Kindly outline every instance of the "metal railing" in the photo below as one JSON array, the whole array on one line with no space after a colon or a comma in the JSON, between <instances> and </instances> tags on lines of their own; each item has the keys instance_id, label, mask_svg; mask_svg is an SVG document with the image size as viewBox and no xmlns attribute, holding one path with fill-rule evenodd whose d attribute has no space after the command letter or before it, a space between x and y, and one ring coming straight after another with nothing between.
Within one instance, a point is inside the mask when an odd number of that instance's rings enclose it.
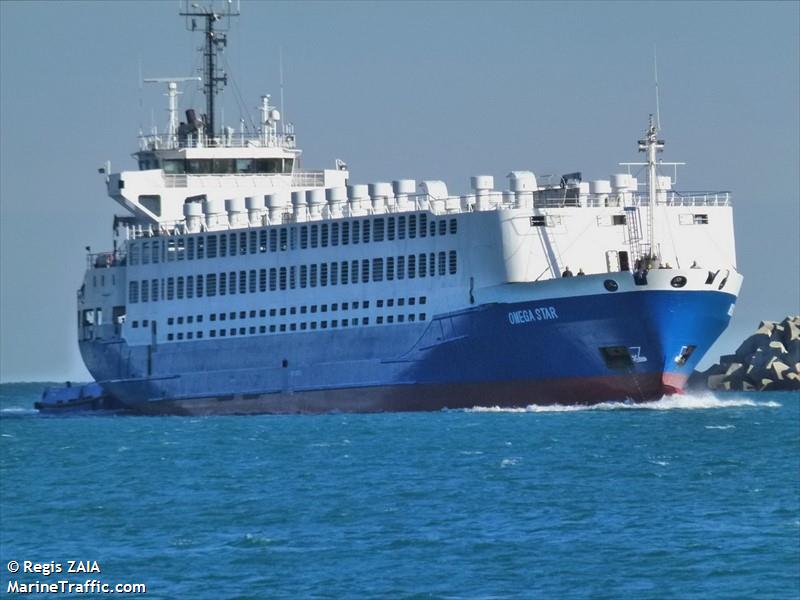
<instances>
[{"instance_id":1,"label":"metal railing","mask_svg":"<svg viewBox=\"0 0 800 600\"><path fill-rule=\"evenodd\" d=\"M294 134L274 134L244 133L239 132L210 139L204 135L190 135L185 137L167 133L142 135L138 137L140 150L155 150L189 148L243 148L248 147L271 148L275 147L291 149L296 147L296 139Z\"/></svg>"},{"instance_id":2,"label":"metal railing","mask_svg":"<svg viewBox=\"0 0 800 600\"><path fill-rule=\"evenodd\" d=\"M266 178L278 176L291 177L291 186L296 187L323 187L325 180L323 171L309 171L296 169L292 173L256 174L243 173L229 174L163 174L164 187L169 188L185 188L190 186L204 188L241 187L256 187L263 183Z\"/></svg>"}]
</instances>

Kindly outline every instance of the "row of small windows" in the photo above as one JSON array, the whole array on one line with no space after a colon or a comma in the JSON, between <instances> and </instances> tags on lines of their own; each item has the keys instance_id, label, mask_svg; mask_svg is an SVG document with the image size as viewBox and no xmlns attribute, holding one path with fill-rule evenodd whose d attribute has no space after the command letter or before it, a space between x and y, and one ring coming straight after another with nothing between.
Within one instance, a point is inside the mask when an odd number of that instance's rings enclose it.
<instances>
[{"instance_id":1,"label":"row of small windows","mask_svg":"<svg viewBox=\"0 0 800 600\"><path fill-rule=\"evenodd\" d=\"M346 245L352 244L400 240L404 239L457 233L457 220L453 218L427 221L427 214L375 218L363 220L315 224L298 226L172 238L132 243L129 254L131 265L155 263L166 261L201 259L290 250Z\"/></svg>"},{"instance_id":2,"label":"row of small windows","mask_svg":"<svg viewBox=\"0 0 800 600\"><path fill-rule=\"evenodd\" d=\"M367 259L285 267L278 267L214 273L204 275L169 277L164 280L155 279L129 282L129 303L202 297L208 297L302 288L309 288L375 282L453 275L458 271L457 251L442 252L423 253L416 255Z\"/></svg>"},{"instance_id":3,"label":"row of small windows","mask_svg":"<svg viewBox=\"0 0 800 600\"><path fill-rule=\"evenodd\" d=\"M289 323L249 325L208 330L209 337L232 335L260 334L291 331L300 331L364 325L370 325L370 316L345 316L348 311L367 310L371 307L371 300L312 305L305 305L277 308L210 313L207 320L217 323L258 318L265 319L267 315L271 318L301 315L319 315L323 320L302 321ZM418 297L379 299L374 301L374 306L387 312L408 311L401 314L378 315L375 319L375 324L385 324L423 322L427 317L427 312L412 312L420 309L427 304L427 296ZM173 331L175 327L201 325L204 321L204 314L167 317L167 325L171 330L167 335L167 341L203 339L204 331ZM140 321L134 319L131 323L132 328L139 329ZM147 328L150 320L141 320L141 326Z\"/></svg>"},{"instance_id":4,"label":"row of small windows","mask_svg":"<svg viewBox=\"0 0 800 600\"><path fill-rule=\"evenodd\" d=\"M266 334L268 329L269 333L302 331L324 329L331 329L353 327L361 325L366 326L370 324L369 317L336 319L317 321L305 321L297 323L264 325L256 326L213 329L207 330L210 338L231 336L242 335ZM424 322L426 318L426 313L412 313L386 316L380 316L376 318L376 324L410 323L418 321ZM204 338L204 331L188 331L188 332L167 333L167 341L200 339Z\"/></svg>"}]
</instances>

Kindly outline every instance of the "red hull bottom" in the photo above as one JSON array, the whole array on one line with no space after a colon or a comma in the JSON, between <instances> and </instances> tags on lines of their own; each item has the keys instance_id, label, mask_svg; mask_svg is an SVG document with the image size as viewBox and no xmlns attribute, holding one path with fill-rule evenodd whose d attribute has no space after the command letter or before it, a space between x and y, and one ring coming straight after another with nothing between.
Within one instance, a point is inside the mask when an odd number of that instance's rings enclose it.
<instances>
[{"instance_id":1,"label":"red hull bottom","mask_svg":"<svg viewBox=\"0 0 800 600\"><path fill-rule=\"evenodd\" d=\"M588 405L611 401L645 402L659 399L666 394L680 393L686 380L684 375L655 373L651 374L552 380L443 384L429 385L425 384L301 391L286 393L257 394L157 400L137 405L131 409L140 414L163 415L312 414L339 412L363 413L432 411L481 407L519 408L531 405Z\"/></svg>"}]
</instances>

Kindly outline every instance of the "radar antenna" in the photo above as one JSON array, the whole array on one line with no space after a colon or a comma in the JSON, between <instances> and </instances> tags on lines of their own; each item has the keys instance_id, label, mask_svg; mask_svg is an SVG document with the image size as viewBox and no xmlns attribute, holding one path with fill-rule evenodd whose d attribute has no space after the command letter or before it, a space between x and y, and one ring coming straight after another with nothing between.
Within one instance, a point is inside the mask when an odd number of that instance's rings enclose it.
<instances>
[{"instance_id":1,"label":"radar antenna","mask_svg":"<svg viewBox=\"0 0 800 600\"><path fill-rule=\"evenodd\" d=\"M234 9L231 0L225 2L224 11L215 12L213 2L206 7L186 0L183 10L180 15L186 17L188 30L194 31L198 30L196 18L205 19L204 33L205 41L203 49L203 90L206 98L205 132L212 144L215 133L215 97L227 83L227 74L217 70L217 57L227 45L227 36L223 32L228 30L230 26L230 18L240 16L239 2Z\"/></svg>"}]
</instances>

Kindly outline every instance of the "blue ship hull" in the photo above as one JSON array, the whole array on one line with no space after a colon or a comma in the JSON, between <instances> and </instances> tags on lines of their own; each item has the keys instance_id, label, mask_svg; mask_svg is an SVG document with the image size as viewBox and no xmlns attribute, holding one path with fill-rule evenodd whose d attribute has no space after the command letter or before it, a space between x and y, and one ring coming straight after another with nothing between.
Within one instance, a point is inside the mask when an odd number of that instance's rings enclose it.
<instances>
[{"instance_id":1,"label":"blue ship hull","mask_svg":"<svg viewBox=\"0 0 800 600\"><path fill-rule=\"evenodd\" d=\"M147 349L118 343L81 342L85 361L104 389L131 411L154 414L223 414L427 410L481 406L519 407L534 404L596 403L611 400L648 401L680 390L699 360L727 326L736 296L716 291L637 290L509 303L492 303L434 317L430 322L164 344L146 356Z\"/></svg>"}]
</instances>

